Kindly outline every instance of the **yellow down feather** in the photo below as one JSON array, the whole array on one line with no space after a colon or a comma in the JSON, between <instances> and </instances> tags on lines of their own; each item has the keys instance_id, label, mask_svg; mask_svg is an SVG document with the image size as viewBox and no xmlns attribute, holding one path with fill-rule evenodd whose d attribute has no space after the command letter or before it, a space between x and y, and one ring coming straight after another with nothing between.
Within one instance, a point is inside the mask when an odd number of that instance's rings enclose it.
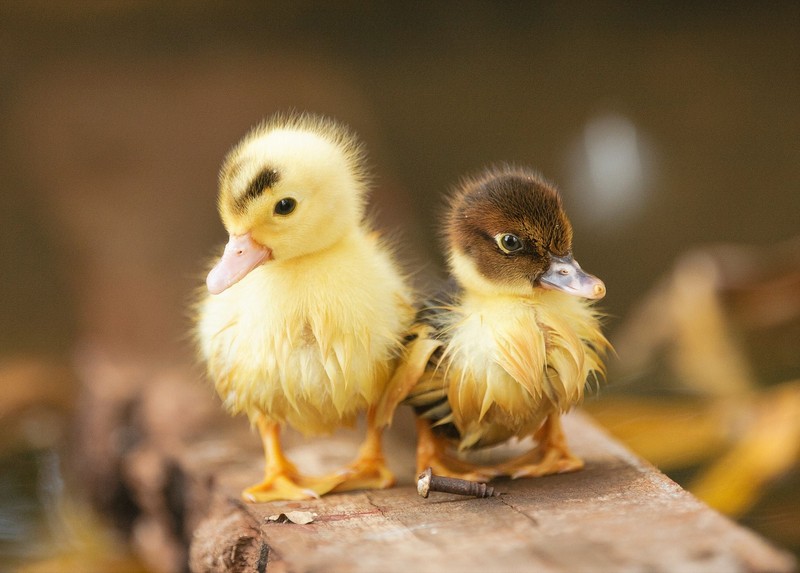
<instances>
[{"instance_id":1,"label":"yellow down feather","mask_svg":"<svg viewBox=\"0 0 800 573\"><path fill-rule=\"evenodd\" d=\"M436 368L429 368L414 390L415 399L423 404L425 389L433 393L437 387L448 396L454 422L462 437L459 448L464 449L477 445L485 446L534 433L548 414L565 412L582 400L587 381L604 374L602 356L610 346L601 331L599 317L588 301L559 292L538 290L531 297L466 295L461 304L448 314L452 335Z\"/></svg>"}]
</instances>

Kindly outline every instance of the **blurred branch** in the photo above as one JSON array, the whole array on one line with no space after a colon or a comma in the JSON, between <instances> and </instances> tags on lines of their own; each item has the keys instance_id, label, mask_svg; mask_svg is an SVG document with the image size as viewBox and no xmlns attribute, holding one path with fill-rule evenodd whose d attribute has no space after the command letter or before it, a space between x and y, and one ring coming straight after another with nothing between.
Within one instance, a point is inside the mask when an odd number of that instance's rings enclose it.
<instances>
[{"instance_id":1,"label":"blurred branch","mask_svg":"<svg viewBox=\"0 0 800 573\"><path fill-rule=\"evenodd\" d=\"M762 349L769 350L765 363L769 365L776 347L798 348L799 340L786 340L785 331L800 319L800 237L770 248L719 246L695 250L680 258L672 272L639 304L614 341L620 358L619 377L633 377L658 369L662 354L666 359L668 379L675 389L689 390L690 395L682 398L609 397L590 408L602 422L640 454L667 470L701 466L699 471L688 488L716 508L739 516L753 507L776 479L796 467L800 450L800 382L769 379L754 366L755 353L746 343L750 334ZM779 371L800 372L800 361L794 350L789 368L775 368Z\"/></svg>"}]
</instances>

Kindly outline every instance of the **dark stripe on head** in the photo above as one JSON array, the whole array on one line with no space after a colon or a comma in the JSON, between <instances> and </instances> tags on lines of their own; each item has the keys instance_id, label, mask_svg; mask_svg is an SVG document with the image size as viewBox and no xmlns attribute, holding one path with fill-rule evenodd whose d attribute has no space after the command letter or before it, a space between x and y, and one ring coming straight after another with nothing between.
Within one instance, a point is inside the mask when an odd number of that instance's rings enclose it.
<instances>
[{"instance_id":1,"label":"dark stripe on head","mask_svg":"<svg viewBox=\"0 0 800 573\"><path fill-rule=\"evenodd\" d=\"M241 212L244 211L247 204L250 200L256 198L262 194L265 190L270 188L278 182L280 178L279 172L274 169L265 168L254 177L244 194L234 200L234 204L237 210Z\"/></svg>"}]
</instances>

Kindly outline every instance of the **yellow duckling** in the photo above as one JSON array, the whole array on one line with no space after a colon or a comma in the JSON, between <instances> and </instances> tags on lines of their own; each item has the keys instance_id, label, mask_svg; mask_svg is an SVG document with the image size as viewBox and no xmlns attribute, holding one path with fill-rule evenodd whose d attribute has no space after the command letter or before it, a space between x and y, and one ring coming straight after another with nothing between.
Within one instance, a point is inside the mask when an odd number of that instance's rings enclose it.
<instances>
[{"instance_id":1,"label":"yellow duckling","mask_svg":"<svg viewBox=\"0 0 800 573\"><path fill-rule=\"evenodd\" d=\"M572 255L572 229L556 189L533 170L498 166L461 183L451 200L445 231L451 269L458 291L425 304L416 317L405 363L399 367L381 408L391 411L403 397L416 410L418 434L417 465L420 472L430 465L437 474L468 479L488 479L496 475L536 476L579 469L583 463L569 452L559 417L582 399L586 383L604 372L602 358L609 347L591 301L605 296L604 282L582 270ZM481 466L465 461L458 453L529 436L534 436L538 445L531 451L500 465Z\"/></svg>"},{"instance_id":2,"label":"yellow duckling","mask_svg":"<svg viewBox=\"0 0 800 573\"><path fill-rule=\"evenodd\" d=\"M200 302L196 328L201 353L225 407L233 414L245 413L260 432L266 459L265 480L243 491L245 500L306 499L332 491L389 487L395 480L383 461L381 438L387 416L377 419L375 408L402 352L403 336L413 318L411 294L388 249L364 222L366 187L363 147L347 129L330 120L310 115L277 116L254 128L227 156L221 169L218 209L230 239L220 260L206 278L209 294ZM279 437L281 427L286 424L308 435L326 434L342 426L352 425L361 412L367 412L367 436L353 465L328 477L303 476L283 454Z\"/></svg>"}]
</instances>

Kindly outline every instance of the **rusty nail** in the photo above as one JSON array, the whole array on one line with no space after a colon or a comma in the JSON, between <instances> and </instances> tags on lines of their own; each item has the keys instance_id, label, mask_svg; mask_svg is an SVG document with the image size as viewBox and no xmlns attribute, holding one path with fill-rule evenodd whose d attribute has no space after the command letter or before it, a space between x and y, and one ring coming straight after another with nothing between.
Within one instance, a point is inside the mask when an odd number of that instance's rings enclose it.
<instances>
[{"instance_id":1,"label":"rusty nail","mask_svg":"<svg viewBox=\"0 0 800 573\"><path fill-rule=\"evenodd\" d=\"M417 491L420 496L427 498L430 491L450 493L481 498L490 497L494 495L494 488L484 483L455 478L434 475L430 466L425 471L418 476Z\"/></svg>"}]
</instances>

